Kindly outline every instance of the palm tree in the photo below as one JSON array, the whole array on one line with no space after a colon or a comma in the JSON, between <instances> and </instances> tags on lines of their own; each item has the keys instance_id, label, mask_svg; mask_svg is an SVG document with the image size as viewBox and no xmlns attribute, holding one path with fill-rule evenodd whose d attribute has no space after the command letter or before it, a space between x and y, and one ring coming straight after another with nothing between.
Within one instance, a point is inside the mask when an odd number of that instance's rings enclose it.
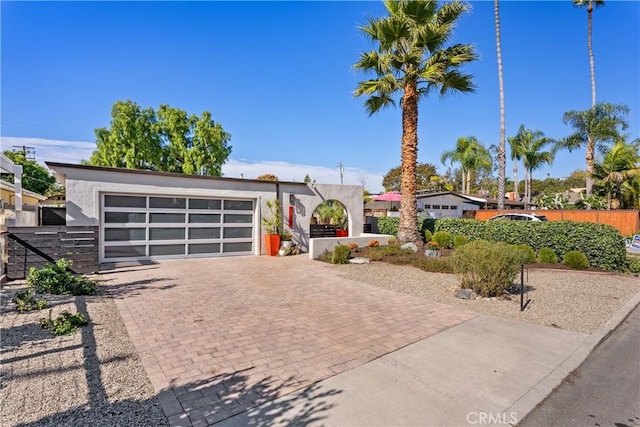
<instances>
[{"instance_id":1,"label":"palm tree","mask_svg":"<svg viewBox=\"0 0 640 427\"><path fill-rule=\"evenodd\" d=\"M592 17L594 5L597 7L604 6L604 0L571 0L575 6L582 7L587 6L588 20L588 51L590 67L591 88L592 102L592 109L595 109L596 105L596 95L595 72L594 59L592 45Z\"/></svg>"},{"instance_id":2,"label":"palm tree","mask_svg":"<svg viewBox=\"0 0 640 427\"><path fill-rule=\"evenodd\" d=\"M504 209L505 188L506 160L505 131L504 90L502 65L501 44L499 6L499 0L494 0L494 14L495 20L496 42L498 69L500 108L500 136L498 154L498 209Z\"/></svg>"},{"instance_id":3,"label":"palm tree","mask_svg":"<svg viewBox=\"0 0 640 427\"><path fill-rule=\"evenodd\" d=\"M556 142L552 139L544 136L543 132L537 130L533 131L521 125L518 132L515 137L509 138L509 142L515 149L512 148L512 157L518 157L523 160L525 171L525 198L526 204L531 204L532 186L532 173L545 164L552 164L554 156L554 150L546 151L542 150L547 146L554 146Z\"/></svg>"},{"instance_id":4,"label":"palm tree","mask_svg":"<svg viewBox=\"0 0 640 427\"><path fill-rule=\"evenodd\" d=\"M607 205L610 210L615 199L617 206L623 207L622 187L625 182L628 182L628 191L634 188L633 181L640 177L640 142L638 141L628 144L618 140L605 154L601 162L595 164L593 176L598 184L603 186L607 196Z\"/></svg>"},{"instance_id":5,"label":"palm tree","mask_svg":"<svg viewBox=\"0 0 640 427\"><path fill-rule=\"evenodd\" d=\"M462 172L462 193L469 194L471 190L471 176L472 172L481 168L490 168L492 164L491 157L488 150L479 142L475 136L459 137L455 149L443 152L441 156L441 160L444 165L448 159L452 163L460 163Z\"/></svg>"},{"instance_id":6,"label":"palm tree","mask_svg":"<svg viewBox=\"0 0 640 427\"><path fill-rule=\"evenodd\" d=\"M469 9L462 1L454 1L440 6L436 0L395 1L387 0L383 4L390 15L377 19L372 19L361 29L379 49L362 53L354 68L374 74L374 78L360 82L354 94L368 97L364 104L365 109L370 116L387 106L395 106L394 95L401 93L402 126L401 161L402 170L401 191L403 196L398 237L401 242L421 242L421 237L417 224L416 187L416 172L418 141L418 100L436 91L441 97L452 92L473 92L472 76L460 72L460 67L478 58L473 46L460 44L447 46L458 18Z\"/></svg>"},{"instance_id":7,"label":"palm tree","mask_svg":"<svg viewBox=\"0 0 640 427\"><path fill-rule=\"evenodd\" d=\"M514 192L519 201L519 192L518 169L518 162L522 160L522 137L518 137L518 135L523 135L525 130L524 125L521 125L517 134L516 137L509 137L508 140L510 147L510 157L513 162L514 186Z\"/></svg>"},{"instance_id":8,"label":"palm tree","mask_svg":"<svg viewBox=\"0 0 640 427\"><path fill-rule=\"evenodd\" d=\"M622 138L620 132L628 127L626 116L629 112L629 108L622 104L617 105L605 102L601 102L591 109L578 111L572 110L564 114L563 121L574 129L574 133L559 141L557 149L566 149L570 151L585 146L586 150L586 196L593 195L593 176L595 154L596 148L604 151L609 144Z\"/></svg>"}]
</instances>

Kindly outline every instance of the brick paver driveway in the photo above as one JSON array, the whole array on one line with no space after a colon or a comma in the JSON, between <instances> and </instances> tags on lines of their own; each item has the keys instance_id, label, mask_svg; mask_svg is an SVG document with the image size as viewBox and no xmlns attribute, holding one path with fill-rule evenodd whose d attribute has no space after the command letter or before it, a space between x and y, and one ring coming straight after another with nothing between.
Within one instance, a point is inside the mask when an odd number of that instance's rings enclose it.
<instances>
[{"instance_id":1,"label":"brick paver driveway","mask_svg":"<svg viewBox=\"0 0 640 427\"><path fill-rule=\"evenodd\" d=\"M294 257L238 257L168 261L161 264L122 269L103 274L104 285L114 297L130 336L142 359L145 368L173 425L209 425L281 396L362 364L474 317L472 313L441 304L343 279L331 265L309 260L303 255Z\"/></svg>"}]
</instances>

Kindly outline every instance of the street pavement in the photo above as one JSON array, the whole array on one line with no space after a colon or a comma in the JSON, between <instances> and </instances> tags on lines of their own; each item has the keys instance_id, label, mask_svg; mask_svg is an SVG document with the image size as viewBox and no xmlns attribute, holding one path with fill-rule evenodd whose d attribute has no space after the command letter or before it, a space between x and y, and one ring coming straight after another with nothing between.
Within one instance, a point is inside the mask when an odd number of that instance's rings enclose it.
<instances>
[{"instance_id":1,"label":"street pavement","mask_svg":"<svg viewBox=\"0 0 640 427\"><path fill-rule=\"evenodd\" d=\"M598 347L592 353L579 368L566 378L561 385L538 407L527 416L520 425L524 427L555 426L640 426L640 307L636 307L627 319Z\"/></svg>"}]
</instances>

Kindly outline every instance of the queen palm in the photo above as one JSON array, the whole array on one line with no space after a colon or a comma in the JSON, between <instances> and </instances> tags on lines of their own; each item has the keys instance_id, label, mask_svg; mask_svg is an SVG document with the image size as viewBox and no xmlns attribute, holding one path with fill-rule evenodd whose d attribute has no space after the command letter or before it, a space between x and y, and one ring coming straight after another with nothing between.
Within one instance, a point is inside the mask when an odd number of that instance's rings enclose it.
<instances>
[{"instance_id":1,"label":"queen palm","mask_svg":"<svg viewBox=\"0 0 640 427\"><path fill-rule=\"evenodd\" d=\"M447 46L458 18L469 9L461 0L440 5L434 0L398 1L386 0L384 4L389 16L371 20L361 29L376 46L377 50L362 53L354 68L373 74L374 78L360 82L354 96L368 96L363 106L370 116L387 106L396 106L395 95L401 94L400 107L402 111L401 165L402 169L401 190L403 197L401 205L398 237L401 242L421 242L421 237L417 225L416 192L416 171L418 144L418 100L436 91L441 97L451 92L471 92L475 89L470 75L461 72L459 67L478 58L473 46L460 44Z\"/></svg>"},{"instance_id":2,"label":"queen palm","mask_svg":"<svg viewBox=\"0 0 640 427\"><path fill-rule=\"evenodd\" d=\"M455 149L443 152L441 156L441 160L444 165L448 159L452 163L459 163L461 167L462 181L462 193L469 194L471 191L471 172L481 168L491 168L491 157L487 149L473 136L458 138Z\"/></svg>"},{"instance_id":3,"label":"queen palm","mask_svg":"<svg viewBox=\"0 0 640 427\"><path fill-rule=\"evenodd\" d=\"M557 149L567 149L571 151L586 146L586 195L593 195L593 180L594 162L596 149L605 150L609 144L622 138L620 131L625 130L628 126L626 119L629 109L626 105L621 104L617 105L605 102L595 104L594 108L579 111L573 110L565 113L562 120L574 129L574 133L559 141Z\"/></svg>"},{"instance_id":4,"label":"queen palm","mask_svg":"<svg viewBox=\"0 0 640 427\"><path fill-rule=\"evenodd\" d=\"M519 192L518 169L518 164L522 159L522 145L521 147L522 138L517 136L515 137L509 137L508 140L510 147L510 157L513 162L514 186L514 192L519 201ZM524 125L521 125L517 135L522 135L524 132Z\"/></svg>"},{"instance_id":5,"label":"queen palm","mask_svg":"<svg viewBox=\"0 0 640 427\"><path fill-rule=\"evenodd\" d=\"M640 175L640 142L636 141L629 144L619 141L606 152L601 162L595 164L593 176L598 184L603 186L607 194L607 205L610 210L615 199L617 205L624 205L622 194L623 183L628 183L627 187L633 188L636 180Z\"/></svg>"},{"instance_id":6,"label":"queen palm","mask_svg":"<svg viewBox=\"0 0 640 427\"><path fill-rule=\"evenodd\" d=\"M571 0L575 6L582 7L586 6L588 15L588 50L590 69L591 86L592 104L592 108L595 108L596 104L596 94L595 73L594 58L592 44L592 18L594 6L599 7L604 5L604 0Z\"/></svg>"},{"instance_id":7,"label":"queen palm","mask_svg":"<svg viewBox=\"0 0 640 427\"><path fill-rule=\"evenodd\" d=\"M510 138L510 143L516 147L516 152L522 158L525 170L525 199L527 204L531 204L532 186L532 173L544 165L553 163L554 153L553 149L544 152L544 148L548 146L551 148L557 143L551 138L545 137L543 132L536 130L527 129L524 125L521 125L518 132L515 137Z\"/></svg>"}]
</instances>

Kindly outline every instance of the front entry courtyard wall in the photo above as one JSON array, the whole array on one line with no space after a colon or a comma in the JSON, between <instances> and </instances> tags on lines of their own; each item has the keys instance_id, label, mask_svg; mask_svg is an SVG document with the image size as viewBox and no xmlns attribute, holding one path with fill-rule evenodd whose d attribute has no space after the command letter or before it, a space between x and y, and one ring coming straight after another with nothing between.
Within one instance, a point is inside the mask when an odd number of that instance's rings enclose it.
<instances>
[{"instance_id":1,"label":"front entry courtyard wall","mask_svg":"<svg viewBox=\"0 0 640 427\"><path fill-rule=\"evenodd\" d=\"M363 222L362 186L353 185L311 184L292 182L277 182L232 178L202 176L46 162L56 177L66 187L66 221L68 226L98 226L100 230L100 262L153 259L233 255L264 255L264 230L261 219L263 215L269 215L266 201L278 198L282 207L284 228L292 233L294 243L298 244L303 252L308 252L310 244L309 237L311 215L319 204L327 200L338 200L348 209L349 235L358 236L362 232Z\"/></svg>"}]
</instances>

